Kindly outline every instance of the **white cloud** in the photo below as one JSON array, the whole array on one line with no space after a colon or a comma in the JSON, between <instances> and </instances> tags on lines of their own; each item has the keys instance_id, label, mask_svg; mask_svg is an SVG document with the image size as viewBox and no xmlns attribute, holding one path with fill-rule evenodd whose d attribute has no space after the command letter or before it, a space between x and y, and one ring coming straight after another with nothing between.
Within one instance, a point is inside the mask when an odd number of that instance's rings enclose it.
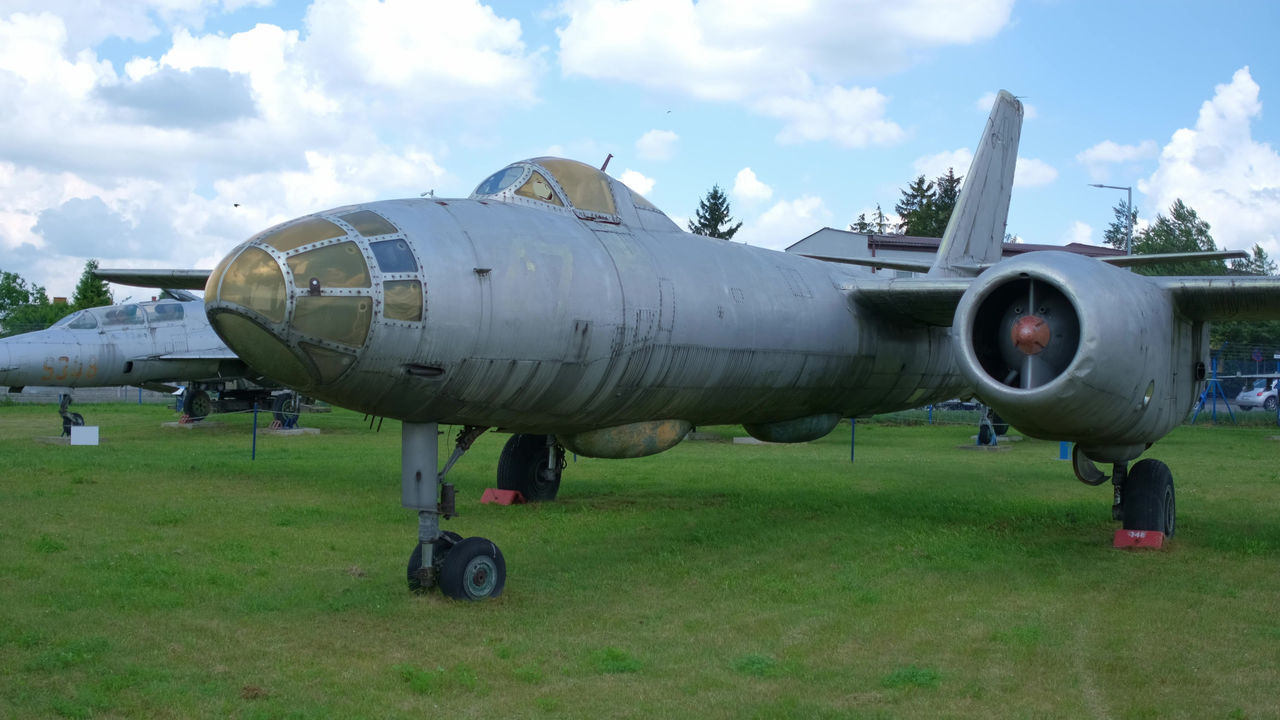
<instances>
[{"instance_id":1,"label":"white cloud","mask_svg":"<svg viewBox=\"0 0 1280 720\"><path fill-rule=\"evenodd\" d=\"M704 100L735 102L785 122L778 138L781 142L833 141L850 148L894 142L902 136L901 128L884 117L884 97L875 89L847 85L851 79L901 70L936 48L974 43L994 36L1008 23L1013 0L906 0L890 4L871 0L812 0L808 2L782 3L760 0L638 0L566 0L560 9L567 22L558 29L560 66L565 74L634 84Z\"/></svg>"},{"instance_id":2,"label":"white cloud","mask_svg":"<svg viewBox=\"0 0 1280 720\"><path fill-rule=\"evenodd\" d=\"M803 196L793 201L780 201L756 218L745 221L743 226L733 239L756 246L780 250L785 248L806 236L830 224L832 216L820 197Z\"/></svg>"},{"instance_id":3,"label":"white cloud","mask_svg":"<svg viewBox=\"0 0 1280 720\"><path fill-rule=\"evenodd\" d=\"M1077 154L1075 159L1086 166L1091 178L1096 182L1104 182L1110 179L1110 170L1112 165L1130 165L1155 157L1160 150L1154 141L1146 140L1136 145L1122 145L1108 140L1097 144Z\"/></svg>"},{"instance_id":4,"label":"white cloud","mask_svg":"<svg viewBox=\"0 0 1280 720\"><path fill-rule=\"evenodd\" d=\"M989 113L995 104L997 92L988 92L980 97L975 104L975 107L985 113ZM1032 120L1038 118L1038 111L1035 106L1020 100L1022 103L1024 120Z\"/></svg>"},{"instance_id":5,"label":"white cloud","mask_svg":"<svg viewBox=\"0 0 1280 720\"><path fill-rule=\"evenodd\" d=\"M475 0L429 3L414 0L318 0L309 6L304 23L308 34L302 51L331 94L356 96L367 102L372 95L367 90L393 93L394 102L424 109L442 101L453 103L462 98L480 100L500 95L509 101L532 102L535 76L541 70L539 57L525 52L519 20L499 18L490 7Z\"/></svg>"},{"instance_id":6,"label":"white cloud","mask_svg":"<svg viewBox=\"0 0 1280 720\"><path fill-rule=\"evenodd\" d=\"M1014 187L1035 187L1050 184L1056 180L1058 173L1056 169L1039 159L1019 157L1016 162L1014 183Z\"/></svg>"},{"instance_id":7,"label":"white cloud","mask_svg":"<svg viewBox=\"0 0 1280 720\"><path fill-rule=\"evenodd\" d=\"M1252 140L1251 125L1261 114L1260 89L1246 67L1235 72L1230 83L1216 86L1213 98L1202 104L1195 127L1178 129L1161 151L1158 167L1149 178L1139 181L1138 188L1149 197L1152 212L1166 213L1175 200L1180 198L1211 225L1211 232L1218 246L1233 249L1248 249L1259 243L1272 256L1280 255L1280 154L1268 144Z\"/></svg>"},{"instance_id":8,"label":"white cloud","mask_svg":"<svg viewBox=\"0 0 1280 720\"><path fill-rule=\"evenodd\" d=\"M655 180L631 169L627 169L619 176L619 180L633 190L641 195L648 195L656 184Z\"/></svg>"},{"instance_id":9,"label":"white cloud","mask_svg":"<svg viewBox=\"0 0 1280 720\"><path fill-rule=\"evenodd\" d=\"M968 148L962 148L952 151L945 151L934 155L922 157L914 161L913 168L917 175L923 175L929 180L934 180L938 177L945 175L948 169L952 169L956 175L962 176L967 172L973 156L972 151Z\"/></svg>"},{"instance_id":10,"label":"white cloud","mask_svg":"<svg viewBox=\"0 0 1280 720\"><path fill-rule=\"evenodd\" d=\"M750 167L746 167L737 173L732 190L734 196L748 202L757 202L769 200L773 193L772 188L760 181Z\"/></svg>"},{"instance_id":11,"label":"white cloud","mask_svg":"<svg viewBox=\"0 0 1280 720\"><path fill-rule=\"evenodd\" d=\"M1074 221L1063 236L1061 244L1065 245L1071 243L1092 244L1093 232L1093 228L1089 224L1079 221Z\"/></svg>"},{"instance_id":12,"label":"white cloud","mask_svg":"<svg viewBox=\"0 0 1280 720\"><path fill-rule=\"evenodd\" d=\"M795 94L778 95L762 98L754 103L755 109L762 114L784 120L784 126L776 138L783 144L819 141L831 141L848 148L890 144L901 140L904 135L902 128L884 117L888 99L877 90L856 87L846 88L835 86L822 91L799 96Z\"/></svg>"},{"instance_id":13,"label":"white cloud","mask_svg":"<svg viewBox=\"0 0 1280 720\"><path fill-rule=\"evenodd\" d=\"M70 49L73 53L93 46L105 39L114 37L139 42L150 40L162 34L162 26L180 26L199 30L209 16L222 12L233 12L245 6L269 4L270 0L130 0L124 3L117 0L5 0L5 14L37 14L46 13L63 18Z\"/></svg>"},{"instance_id":14,"label":"white cloud","mask_svg":"<svg viewBox=\"0 0 1280 720\"><path fill-rule=\"evenodd\" d=\"M534 103L543 59L523 46L519 22L502 18L475 0L460 0L428 6L405 0L318 0L309 7L302 31L262 23L242 32L209 35L200 31L206 19L260 0L140 0L136 3L42 0L55 13L0 13L0 249L5 250L4 266L57 294L68 294L90 252L107 264L139 267L213 265L226 250L258 230L290 217L349 202L418 194L456 181L437 160L448 147L431 122L446 114L470 132L483 136L503 106ZM105 36L151 42L160 49L115 68L91 48ZM86 247L94 232L69 230L97 222L102 242Z\"/></svg>"},{"instance_id":15,"label":"white cloud","mask_svg":"<svg viewBox=\"0 0 1280 720\"><path fill-rule=\"evenodd\" d=\"M675 145L679 138L676 133L668 130L659 130L655 129L647 132L636 141L635 145L638 157L643 160L662 161L668 160L673 156Z\"/></svg>"}]
</instances>

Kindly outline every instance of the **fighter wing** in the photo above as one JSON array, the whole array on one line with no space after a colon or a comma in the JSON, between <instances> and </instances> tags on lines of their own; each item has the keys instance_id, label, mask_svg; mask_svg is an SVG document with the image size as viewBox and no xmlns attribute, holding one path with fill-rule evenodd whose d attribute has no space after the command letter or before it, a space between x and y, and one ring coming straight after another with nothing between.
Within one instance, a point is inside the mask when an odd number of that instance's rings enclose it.
<instances>
[{"instance_id":1,"label":"fighter wing","mask_svg":"<svg viewBox=\"0 0 1280 720\"><path fill-rule=\"evenodd\" d=\"M140 355L130 359L137 360L160 361L216 360L239 360L238 356L225 346L217 348L212 348L166 353L155 355Z\"/></svg>"},{"instance_id":2,"label":"fighter wing","mask_svg":"<svg viewBox=\"0 0 1280 720\"><path fill-rule=\"evenodd\" d=\"M118 284L151 288L170 288L190 290L203 290L212 270L137 269L99 269L94 274L101 279Z\"/></svg>"},{"instance_id":3,"label":"fighter wing","mask_svg":"<svg viewBox=\"0 0 1280 720\"><path fill-rule=\"evenodd\" d=\"M896 278L880 281L860 281L848 291L852 301L873 312L888 319L935 326L950 326L953 322L956 308L961 298L973 281L966 278Z\"/></svg>"},{"instance_id":4,"label":"fighter wing","mask_svg":"<svg viewBox=\"0 0 1280 720\"><path fill-rule=\"evenodd\" d=\"M1158 277L1150 279L1170 291L1178 310L1185 316L1195 320L1268 320L1280 316L1280 276L1217 276L1213 277Z\"/></svg>"}]
</instances>

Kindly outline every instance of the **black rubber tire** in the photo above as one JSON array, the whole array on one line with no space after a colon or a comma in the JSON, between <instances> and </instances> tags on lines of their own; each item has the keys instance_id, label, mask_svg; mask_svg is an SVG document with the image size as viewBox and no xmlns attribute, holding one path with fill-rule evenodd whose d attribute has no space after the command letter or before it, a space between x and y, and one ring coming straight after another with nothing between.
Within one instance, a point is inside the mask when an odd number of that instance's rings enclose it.
<instances>
[{"instance_id":1,"label":"black rubber tire","mask_svg":"<svg viewBox=\"0 0 1280 720\"><path fill-rule=\"evenodd\" d=\"M450 531L441 531L439 536L435 542L435 549L433 553L433 564L436 570L435 574L438 579L443 559L452 547L463 539L458 533ZM421 564L421 543L415 545L408 562L406 570L407 585L412 592L425 592L432 587L421 583L416 572Z\"/></svg>"},{"instance_id":2,"label":"black rubber tire","mask_svg":"<svg viewBox=\"0 0 1280 720\"><path fill-rule=\"evenodd\" d=\"M479 537L470 537L460 541L445 555L439 575L440 588L446 596L454 599L477 600L495 598L502 594L505 584L506 570L504 557L496 545L487 539Z\"/></svg>"},{"instance_id":3,"label":"black rubber tire","mask_svg":"<svg viewBox=\"0 0 1280 720\"><path fill-rule=\"evenodd\" d=\"M1264 402L1263 409L1269 412L1273 412L1277 410L1278 402L1277 397L1273 396L1267 398Z\"/></svg>"},{"instance_id":4,"label":"black rubber tire","mask_svg":"<svg viewBox=\"0 0 1280 720\"><path fill-rule=\"evenodd\" d=\"M560 484L564 453L562 448L556 447L556 461L552 480L545 478L544 471L548 465L547 435L515 434L507 442L502 451L497 469L497 484L499 489L519 491L528 502L555 501Z\"/></svg>"},{"instance_id":5,"label":"black rubber tire","mask_svg":"<svg viewBox=\"0 0 1280 720\"><path fill-rule=\"evenodd\" d=\"M988 409L988 417L997 436L1007 436L1009 429L1009 423L1005 422L994 410Z\"/></svg>"},{"instance_id":6,"label":"black rubber tire","mask_svg":"<svg viewBox=\"0 0 1280 720\"><path fill-rule=\"evenodd\" d=\"M194 420L201 420L208 416L212 411L212 402L207 392L203 390L189 390L184 394L183 407L183 412L189 417Z\"/></svg>"},{"instance_id":7,"label":"black rubber tire","mask_svg":"<svg viewBox=\"0 0 1280 720\"><path fill-rule=\"evenodd\" d=\"M296 426L299 413L300 398L295 392L286 392L275 395L272 399L273 418L286 428L291 428Z\"/></svg>"},{"instance_id":8,"label":"black rubber tire","mask_svg":"<svg viewBox=\"0 0 1280 720\"><path fill-rule=\"evenodd\" d=\"M1176 531L1176 505L1172 475L1167 465L1156 459L1146 459L1135 464L1130 470L1124 482L1122 494L1123 528L1127 530L1161 531L1167 538L1172 538Z\"/></svg>"}]
</instances>

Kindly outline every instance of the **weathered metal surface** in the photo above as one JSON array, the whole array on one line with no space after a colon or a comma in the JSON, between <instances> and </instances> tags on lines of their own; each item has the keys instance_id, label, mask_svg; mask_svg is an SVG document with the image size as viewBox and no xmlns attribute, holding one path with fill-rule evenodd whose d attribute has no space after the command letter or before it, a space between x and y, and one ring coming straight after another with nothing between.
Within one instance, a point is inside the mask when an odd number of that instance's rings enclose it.
<instances>
[{"instance_id":1,"label":"weathered metal surface","mask_svg":"<svg viewBox=\"0 0 1280 720\"><path fill-rule=\"evenodd\" d=\"M659 453L669 449L682 441L692 428L690 422L679 420L666 420L635 423L619 426L603 428L575 434L557 436L557 440L572 452L588 457L617 459L642 457Z\"/></svg>"},{"instance_id":2,"label":"weathered metal surface","mask_svg":"<svg viewBox=\"0 0 1280 720\"><path fill-rule=\"evenodd\" d=\"M844 417L916 407L951 397L977 395L1028 435L1079 442L1085 455L1099 462L1125 463L1175 426L1191 406L1200 377L1193 370L1207 352L1205 321L1220 317L1280 317L1280 280L1152 279L1067 253L1033 252L999 263L1023 111L1016 98L1000 93L928 278L884 280L869 271L686 233L626 186L589 166L549 157L517 162L488 178L469 199L394 200L337 208L270 228L234 250L208 278L205 304L214 326L251 367L336 404L412 423L443 422L583 439L606 438L596 453L663 446L654 428L670 421L695 424L741 423L777 437L805 437L822 429L794 419Z\"/></svg>"},{"instance_id":3,"label":"weathered metal surface","mask_svg":"<svg viewBox=\"0 0 1280 720\"><path fill-rule=\"evenodd\" d=\"M825 436L833 430L840 420L840 416L835 414L823 414L777 422L753 424L745 424L744 429L753 437L761 441L779 443L795 443L812 441Z\"/></svg>"},{"instance_id":4,"label":"weathered metal surface","mask_svg":"<svg viewBox=\"0 0 1280 720\"><path fill-rule=\"evenodd\" d=\"M0 386L98 387L244 376L248 369L211 329L202 301L163 300L92 308L70 315L49 329L0 339Z\"/></svg>"}]
</instances>

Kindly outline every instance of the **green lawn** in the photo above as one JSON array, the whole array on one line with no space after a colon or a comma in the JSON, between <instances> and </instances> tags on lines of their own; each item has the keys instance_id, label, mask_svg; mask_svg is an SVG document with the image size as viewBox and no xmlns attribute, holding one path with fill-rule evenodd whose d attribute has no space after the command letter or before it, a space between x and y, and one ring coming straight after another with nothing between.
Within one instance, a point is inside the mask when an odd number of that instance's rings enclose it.
<instances>
[{"instance_id":1,"label":"green lawn","mask_svg":"<svg viewBox=\"0 0 1280 720\"><path fill-rule=\"evenodd\" d=\"M506 436L486 434L452 472L461 515L445 527L496 541L510 570L504 595L494 602L464 603L405 591L405 564L416 535L416 516L399 505L399 424L388 420L378 433L349 411L302 416L319 436L259 438L251 461L251 417L216 417L217 427L192 430L161 428L174 414L157 406L77 405L101 433L99 447L72 447L40 441L59 432L52 406L0 407L0 717L481 718L635 717L746 718L942 717L1265 718L1280 714L1280 430L1272 425L1182 427L1152 450L1172 467L1178 486L1179 534L1163 552L1112 550L1109 488L1077 483L1054 443L1025 440L1006 452L967 452L972 426L857 424L856 462L849 464L849 424L822 441L797 446L749 446L692 440L651 459L570 461L557 503L508 507L478 505Z\"/></svg>"}]
</instances>

